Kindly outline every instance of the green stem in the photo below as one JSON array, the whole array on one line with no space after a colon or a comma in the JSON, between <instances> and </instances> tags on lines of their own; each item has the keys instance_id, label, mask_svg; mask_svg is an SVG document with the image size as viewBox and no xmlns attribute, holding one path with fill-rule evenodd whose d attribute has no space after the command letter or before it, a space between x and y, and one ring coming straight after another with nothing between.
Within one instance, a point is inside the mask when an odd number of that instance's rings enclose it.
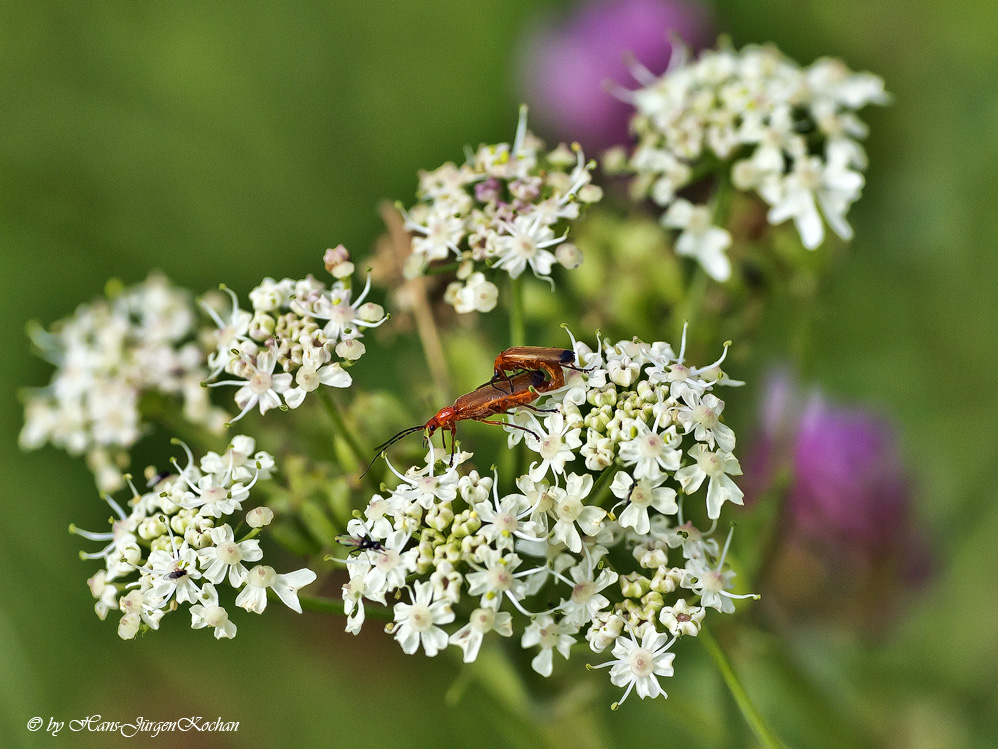
<instances>
[{"instance_id":1,"label":"green stem","mask_svg":"<svg viewBox=\"0 0 998 749\"><path fill-rule=\"evenodd\" d=\"M776 736L752 703L747 693L734 671L730 661L718 643L705 627L701 629L697 639L703 644L714 661L738 707L749 726L763 746L778 748L785 746Z\"/></svg>"},{"instance_id":2,"label":"green stem","mask_svg":"<svg viewBox=\"0 0 998 749\"><path fill-rule=\"evenodd\" d=\"M255 538L262 530L262 528L253 528L242 538L240 539L239 543L242 543L248 540ZM235 530L234 535L237 535L242 524L240 522L240 526Z\"/></svg>"},{"instance_id":3,"label":"green stem","mask_svg":"<svg viewBox=\"0 0 998 749\"><path fill-rule=\"evenodd\" d=\"M813 333L820 300L817 288L803 298L795 293L792 301L794 306L794 321L791 333L791 355L795 359L800 374L804 377L812 376L817 337Z\"/></svg>"},{"instance_id":4,"label":"green stem","mask_svg":"<svg viewBox=\"0 0 998 749\"><path fill-rule=\"evenodd\" d=\"M687 287L683 302L678 309L679 313L673 321L676 337L680 337L685 323L689 323L691 328L695 327L696 320L702 310L704 300L711 280L701 264L697 263ZM713 196L710 201L711 221L714 226L725 227L728 221L732 194L732 185L726 171L722 169L718 174Z\"/></svg>"},{"instance_id":5,"label":"green stem","mask_svg":"<svg viewBox=\"0 0 998 749\"><path fill-rule=\"evenodd\" d=\"M432 377L437 390L437 397L442 401L449 401L453 399L451 383L443 348L433 314L432 308L427 298L425 281L421 277L405 281L404 288L412 303L412 311L421 345ZM395 258L399 276L404 277L404 266L407 259L411 254L411 238L404 225L401 209L383 200L379 206L379 211L389 233L391 248ZM439 267L449 270L456 270L460 263L456 262ZM434 269L429 269L427 273L434 273Z\"/></svg>"},{"instance_id":6,"label":"green stem","mask_svg":"<svg viewBox=\"0 0 998 749\"><path fill-rule=\"evenodd\" d=\"M526 340L522 277L510 278L510 346L525 346ZM526 462L526 443L525 439L518 443L512 453L516 475L521 474Z\"/></svg>"},{"instance_id":7,"label":"green stem","mask_svg":"<svg viewBox=\"0 0 998 749\"><path fill-rule=\"evenodd\" d=\"M510 332L511 346L520 346L525 345L526 341L525 322L522 278L516 278L510 280Z\"/></svg>"},{"instance_id":8,"label":"green stem","mask_svg":"<svg viewBox=\"0 0 998 749\"><path fill-rule=\"evenodd\" d=\"M714 194L711 199L711 213L712 223L716 226L724 227L728 221L731 202L732 186L730 179L726 171L722 170L718 175L717 183L715 189Z\"/></svg>"},{"instance_id":9,"label":"green stem","mask_svg":"<svg viewBox=\"0 0 998 749\"><path fill-rule=\"evenodd\" d=\"M758 557L751 577L754 589L763 590L767 587L767 579L777 558L789 525L785 510L788 499L791 480L790 471L784 470L774 478L772 485L763 496L759 503L760 507L766 507L772 504L771 517L765 532L765 537L759 546L762 550Z\"/></svg>"},{"instance_id":10,"label":"green stem","mask_svg":"<svg viewBox=\"0 0 998 749\"><path fill-rule=\"evenodd\" d=\"M299 594L298 599L304 609L326 613L345 615L344 602L340 599L304 595ZM365 606L365 617L368 618L389 621L393 620L393 611L388 608Z\"/></svg>"},{"instance_id":11,"label":"green stem","mask_svg":"<svg viewBox=\"0 0 998 749\"><path fill-rule=\"evenodd\" d=\"M674 321L675 335L677 340L681 338L684 325L688 323L691 328L695 327L696 320L703 305L710 279L703 267L697 263L685 294L683 302L679 309L680 313Z\"/></svg>"},{"instance_id":12,"label":"green stem","mask_svg":"<svg viewBox=\"0 0 998 749\"><path fill-rule=\"evenodd\" d=\"M360 465L365 465L370 457L370 450L363 447L359 442L354 431L348 428L337 404L325 388L320 387L318 391L321 399L333 423L336 430L343 438Z\"/></svg>"},{"instance_id":13,"label":"green stem","mask_svg":"<svg viewBox=\"0 0 998 749\"><path fill-rule=\"evenodd\" d=\"M590 492L588 504L601 506L606 493L610 484L610 480L615 476L619 469L617 464L613 463L602 471L594 483L592 491Z\"/></svg>"}]
</instances>

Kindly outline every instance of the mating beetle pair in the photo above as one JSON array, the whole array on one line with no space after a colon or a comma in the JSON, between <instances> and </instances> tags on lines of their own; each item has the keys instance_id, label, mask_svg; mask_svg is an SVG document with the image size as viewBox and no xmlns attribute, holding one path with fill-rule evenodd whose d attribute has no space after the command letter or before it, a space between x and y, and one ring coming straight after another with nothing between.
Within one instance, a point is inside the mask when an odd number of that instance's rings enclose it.
<instances>
[{"instance_id":1,"label":"mating beetle pair","mask_svg":"<svg viewBox=\"0 0 998 749\"><path fill-rule=\"evenodd\" d=\"M425 431L427 440L439 429L448 429L451 434L451 463L456 449L456 425L458 421L467 420L513 427L538 436L525 427L501 421L489 420L491 416L507 413L517 405L539 411L530 404L543 394L563 387L565 381L564 368L579 369L575 364L575 353L571 350L547 347L519 346L507 349L498 355L495 361L493 378L470 393L460 396L452 405L442 408L424 424L402 430L377 448L377 457L383 455L387 449L397 441L414 432Z\"/></svg>"},{"instance_id":2,"label":"mating beetle pair","mask_svg":"<svg viewBox=\"0 0 998 749\"><path fill-rule=\"evenodd\" d=\"M579 369L575 364L575 353L570 350L547 347L520 346L510 348L499 354L495 361L493 378L470 393L460 396L452 405L442 408L424 424L404 429L376 448L377 454L365 473L389 447L406 436L419 431L425 431L427 441L437 429L448 429L451 434L451 464L456 450L456 425L459 420L474 420L484 423L508 426L520 429L537 437L532 431L524 427L506 422L489 420L489 417L507 413L515 407L520 406L540 411L530 404L541 395L563 387L565 382L564 368ZM383 551L381 541L372 539L369 532L361 536L340 535L336 537L336 542L352 547L351 554L366 551Z\"/></svg>"}]
</instances>

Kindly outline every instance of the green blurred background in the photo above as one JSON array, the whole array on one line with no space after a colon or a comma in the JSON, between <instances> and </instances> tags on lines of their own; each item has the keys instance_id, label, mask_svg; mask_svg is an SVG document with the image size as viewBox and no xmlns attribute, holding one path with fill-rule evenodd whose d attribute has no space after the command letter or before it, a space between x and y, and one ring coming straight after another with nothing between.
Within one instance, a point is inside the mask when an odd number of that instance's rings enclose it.
<instances>
[{"instance_id":1,"label":"green blurred background","mask_svg":"<svg viewBox=\"0 0 998 749\"><path fill-rule=\"evenodd\" d=\"M341 619L272 609L263 617L240 616L238 638L221 642L188 628L180 615L157 634L126 643L94 616L78 539L65 532L70 521L96 529L106 515L84 466L49 448L24 456L15 446L22 415L16 390L48 381L50 368L29 354L24 322L57 320L101 291L109 275L137 282L153 267L195 291L225 283L244 292L266 275L299 277L320 269L321 251L340 242L365 254L382 228L375 207L381 198L412 200L417 170L460 158L462 145L509 139L519 99L513 74L517 44L533 15L568 4L502 0L473 3L433 0L407 6L352 1L255 5L238 3L98 4L7 2L0 11L0 85L6 114L0 127L0 247L4 336L2 436L4 451L0 593L0 744L107 745L108 737L62 733L54 739L25 730L28 718L67 720L97 713L111 719L168 719L194 714L242 721L238 735L160 737L164 745L265 747L290 738L306 745L532 745L530 735L473 683L454 707L444 703L460 672L452 659L407 657L374 625L358 638L343 633ZM872 645L829 633L799 635L798 651L818 677L822 697L863 726L872 743L902 746L982 745L998 737L998 584L998 510L992 476L998 457L998 389L995 384L998 247L998 67L994 1L829 0L813 2L717 3L718 25L738 43L771 41L801 63L829 53L886 78L894 106L869 113L871 166L864 196L850 214L857 236L819 328L816 380L843 399L876 405L896 414L917 479L919 504L937 556L935 576L892 627ZM624 710L565 727L550 715L549 730L577 745L733 745L747 740L692 646L678 660L667 704L629 701ZM765 642L749 642L734 656L754 696L786 740L799 745L835 743L797 709L805 697L767 666Z\"/></svg>"}]
</instances>

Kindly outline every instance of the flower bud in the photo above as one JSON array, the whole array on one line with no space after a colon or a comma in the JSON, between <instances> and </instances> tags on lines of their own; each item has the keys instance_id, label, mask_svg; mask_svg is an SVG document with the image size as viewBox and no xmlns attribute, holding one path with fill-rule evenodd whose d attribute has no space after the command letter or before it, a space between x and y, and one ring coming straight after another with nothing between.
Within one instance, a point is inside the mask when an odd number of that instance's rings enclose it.
<instances>
[{"instance_id":1,"label":"flower bud","mask_svg":"<svg viewBox=\"0 0 998 749\"><path fill-rule=\"evenodd\" d=\"M252 528L261 528L270 524L274 518L274 511L268 507L256 507L247 512L246 517L246 524Z\"/></svg>"},{"instance_id":2,"label":"flower bud","mask_svg":"<svg viewBox=\"0 0 998 749\"><path fill-rule=\"evenodd\" d=\"M355 270L355 265L351 262L343 262L335 265L331 268L329 270L332 276L338 279L345 279L351 277Z\"/></svg>"},{"instance_id":3,"label":"flower bud","mask_svg":"<svg viewBox=\"0 0 998 749\"><path fill-rule=\"evenodd\" d=\"M568 242L563 242L557 246L555 253L555 257L558 263L564 267L571 270L580 266L583 260L583 254L576 245ZM590 185L585 187L592 187Z\"/></svg>"},{"instance_id":4,"label":"flower bud","mask_svg":"<svg viewBox=\"0 0 998 749\"><path fill-rule=\"evenodd\" d=\"M344 245L340 244L335 248L331 248L326 250L323 257L324 265L327 271L332 272L333 268L350 260L350 253Z\"/></svg>"},{"instance_id":5,"label":"flower bud","mask_svg":"<svg viewBox=\"0 0 998 749\"><path fill-rule=\"evenodd\" d=\"M385 312L382 306L372 302L368 302L361 305L357 311L358 318L364 322L373 323L380 321L385 317Z\"/></svg>"},{"instance_id":6,"label":"flower bud","mask_svg":"<svg viewBox=\"0 0 998 749\"><path fill-rule=\"evenodd\" d=\"M138 632L141 623L141 619L139 613L130 613L124 615L119 622L118 630L118 634L121 639L128 640L133 639Z\"/></svg>"},{"instance_id":7,"label":"flower bud","mask_svg":"<svg viewBox=\"0 0 998 749\"><path fill-rule=\"evenodd\" d=\"M634 572L619 576L619 582L622 593L625 598L640 598L650 590L650 584L647 578L639 572Z\"/></svg>"},{"instance_id":8,"label":"flower bud","mask_svg":"<svg viewBox=\"0 0 998 749\"><path fill-rule=\"evenodd\" d=\"M249 325L248 334L253 338L259 340L263 340L268 338L274 334L276 323L275 319L270 315L265 312L257 312L253 317Z\"/></svg>"}]
</instances>

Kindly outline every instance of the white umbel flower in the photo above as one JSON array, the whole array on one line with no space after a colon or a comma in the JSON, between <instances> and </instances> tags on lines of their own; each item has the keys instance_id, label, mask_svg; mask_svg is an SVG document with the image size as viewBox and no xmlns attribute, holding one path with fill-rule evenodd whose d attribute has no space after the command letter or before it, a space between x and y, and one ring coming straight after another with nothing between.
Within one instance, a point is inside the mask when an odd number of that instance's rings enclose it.
<instances>
[{"instance_id":1,"label":"white umbel flower","mask_svg":"<svg viewBox=\"0 0 998 749\"><path fill-rule=\"evenodd\" d=\"M725 251L732 243L731 234L726 230L712 224L710 207L694 205L682 198L673 201L661 219L663 226L682 230L675 243L675 250L678 255L691 257L697 260L713 279L720 282L727 281L731 274L731 266Z\"/></svg>"},{"instance_id":2,"label":"white umbel flower","mask_svg":"<svg viewBox=\"0 0 998 749\"><path fill-rule=\"evenodd\" d=\"M448 634L438 625L451 623L454 619L454 614L449 604L442 600L433 601L433 590L431 584L416 582L414 586L413 602L409 604L402 602L396 604L394 608L395 624L395 637L406 654L414 654L421 644L427 656L433 657L448 644Z\"/></svg>"},{"instance_id":3,"label":"white umbel flower","mask_svg":"<svg viewBox=\"0 0 998 749\"><path fill-rule=\"evenodd\" d=\"M219 584L228 574L229 584L234 588L241 588L248 576L248 571L243 562L256 562L264 557L258 540L251 539L240 542L235 541L232 528L227 524L214 528L208 532L213 544L196 552L200 562L204 567L203 577L212 583Z\"/></svg>"},{"instance_id":4,"label":"white umbel flower","mask_svg":"<svg viewBox=\"0 0 998 749\"><path fill-rule=\"evenodd\" d=\"M573 636L578 628L572 627L563 621L557 621L550 615L541 615L535 619L527 626L521 639L521 644L525 649L536 646L540 646L540 651L531 662L531 666L535 672L545 677L549 677L553 671L553 653L556 649L565 659L569 659L571 648L577 639Z\"/></svg>"},{"instance_id":5,"label":"white umbel flower","mask_svg":"<svg viewBox=\"0 0 998 749\"><path fill-rule=\"evenodd\" d=\"M706 607L727 614L733 607L728 588L732 575L715 540L685 521L674 486L693 492L708 481L708 510L714 514L722 502L740 500L729 475L737 475L737 463L724 448L734 445L734 435L718 421L725 404L713 393L732 381L719 369L723 356L705 369L685 364L685 338L677 353L666 342L600 341L596 352L572 340L580 369L566 372L566 387L538 394L537 408L551 413L541 424L533 412L513 414L517 424L537 433L521 446L537 456L524 476L483 476L475 469L460 477L454 467L441 468L447 454L431 448L425 463L396 474L398 485L373 496L363 514L347 523L348 534L370 540L361 552L344 559L351 581L343 590L348 632L359 631L368 601L385 606L390 597L410 596L394 606L394 624L388 626L406 653L434 655L448 643L461 648L465 663L477 660L488 632L511 638L518 629L520 647L531 651L533 670L546 677L552 673L555 651L569 659L574 644L583 636L595 652L613 651L612 683L643 697L666 696L658 680L673 673L669 634L697 635ZM595 467L575 449L585 429L587 445L598 445L607 462ZM456 611L473 610L469 619L454 623ZM463 452L458 464L474 457Z\"/></svg>"},{"instance_id":6,"label":"white umbel flower","mask_svg":"<svg viewBox=\"0 0 998 749\"><path fill-rule=\"evenodd\" d=\"M676 638L669 639L668 635L658 632L651 626L646 626L639 641L633 632L627 637L618 637L612 653L615 659L594 667L597 668L611 666L611 682L617 687L626 687L624 694L619 701L613 704L612 709L617 709L635 689L640 698L668 697L659 682L658 677L669 677L674 674L673 665L675 654L667 651L674 644Z\"/></svg>"},{"instance_id":7,"label":"white umbel flower","mask_svg":"<svg viewBox=\"0 0 998 749\"><path fill-rule=\"evenodd\" d=\"M642 422L637 422L635 436L619 445L619 456L626 466L633 466L633 474L636 478L655 480L661 478L665 473L677 470L680 465L681 453L678 447L681 441L676 433L675 427L671 426L662 433L657 433Z\"/></svg>"},{"instance_id":8,"label":"white umbel flower","mask_svg":"<svg viewBox=\"0 0 998 749\"><path fill-rule=\"evenodd\" d=\"M673 515L677 513L676 491L671 488L660 486L665 476L655 480L641 478L636 481L626 472L621 471L616 474L611 485L611 492L626 505L618 519L621 528L633 528L636 533L647 534L650 530L649 510L654 510L664 515Z\"/></svg>"},{"instance_id":9,"label":"white umbel flower","mask_svg":"<svg viewBox=\"0 0 998 749\"><path fill-rule=\"evenodd\" d=\"M211 387L230 385L240 386L235 395L236 405L241 409L240 413L229 422L232 423L240 419L257 405L261 414L282 405L281 395L291 387L292 377L289 373L273 374L278 359L276 353L266 348L257 354L254 361L247 359L241 361L240 373L246 380L228 380L209 383Z\"/></svg>"},{"instance_id":10,"label":"white umbel flower","mask_svg":"<svg viewBox=\"0 0 998 749\"><path fill-rule=\"evenodd\" d=\"M580 206L600 201L603 191L592 183L591 171L596 163L586 161L579 145L561 145L546 153L543 144L527 130L526 108L522 106L514 142L486 145L468 153L468 161L459 167L450 162L433 171L420 173L419 202L408 210L401 209L405 228L413 234L411 255L406 259L402 273L409 279L429 273L433 264L458 260L457 280L450 284L443 299L461 314L494 309L499 290L495 278L501 274L516 279L529 269L537 277L552 283L551 270L556 262L569 269L579 266L583 258L577 248L566 243L568 226L580 216Z\"/></svg>"},{"instance_id":11,"label":"white umbel flower","mask_svg":"<svg viewBox=\"0 0 998 749\"><path fill-rule=\"evenodd\" d=\"M698 490L704 480L708 478L707 506L709 519L719 518L721 507L726 500L738 505L743 504L743 492L729 476L742 474L738 461L730 454L720 450L712 452L706 445L698 444L689 450L689 454L696 462L677 471L676 476L686 494L690 494Z\"/></svg>"},{"instance_id":12,"label":"white umbel flower","mask_svg":"<svg viewBox=\"0 0 998 749\"><path fill-rule=\"evenodd\" d=\"M805 247L813 250L824 241L824 224L818 210L818 206L832 230L843 239L851 239L854 232L844 217L849 208L859 197L864 181L863 176L839 159L825 163L820 157L803 157L796 160L792 171L784 179L767 182L762 191L762 196L772 205L766 217L774 225L792 218Z\"/></svg>"},{"instance_id":13,"label":"white umbel flower","mask_svg":"<svg viewBox=\"0 0 998 749\"><path fill-rule=\"evenodd\" d=\"M271 566L257 565L249 571L245 586L236 599L236 605L252 612L261 613L265 610L267 603L266 588L272 589L281 601L287 606L298 613L302 613L301 605L298 599L297 590L315 581L316 575L312 570L305 568L290 573L278 574Z\"/></svg>"},{"instance_id":14,"label":"white umbel flower","mask_svg":"<svg viewBox=\"0 0 998 749\"><path fill-rule=\"evenodd\" d=\"M677 254L695 258L713 279L723 282L731 277L731 266L725 252L733 240L723 226L716 226L706 206L695 207L678 194L700 181L713 180L725 191L728 183L738 190L755 192L770 205L768 221L775 225L792 218L806 248L814 249L823 242L826 222L841 238L848 239L853 233L844 216L861 194L866 157L858 140L866 136L866 127L855 113L866 105L887 103L882 80L868 73L852 73L841 61L824 58L803 68L771 46L748 46L741 50L726 48L705 51L695 60L687 61L685 50L676 54L667 71L657 77L635 62L631 69L642 88L636 90L616 89L616 95L636 108L630 125L638 140L623 170L635 174L630 193L637 199L648 197L663 208L662 224L680 231L675 247Z\"/></svg>"},{"instance_id":15,"label":"white umbel flower","mask_svg":"<svg viewBox=\"0 0 998 749\"><path fill-rule=\"evenodd\" d=\"M219 604L217 593L212 583L206 583L201 590L198 603L191 606L192 628L197 629L210 626L214 628L214 635L216 639L233 638L237 630L236 625L229 621L228 613Z\"/></svg>"},{"instance_id":16,"label":"white umbel flower","mask_svg":"<svg viewBox=\"0 0 998 749\"><path fill-rule=\"evenodd\" d=\"M582 446L580 425L569 420L560 411L546 417L543 429L534 421L537 428L533 430L537 436L530 434L525 437L528 446L540 455L541 461L531 465L528 474L533 481L540 481L549 471L556 475L563 473L566 463L574 457L574 451Z\"/></svg>"},{"instance_id":17,"label":"white umbel flower","mask_svg":"<svg viewBox=\"0 0 998 749\"><path fill-rule=\"evenodd\" d=\"M463 659L465 663L471 663L476 660L485 636L488 632L494 631L503 637L509 637L513 635L512 615L508 612L502 612L488 607L475 609L469 619L469 623L465 625L452 634L449 639L449 643L457 646L463 651Z\"/></svg>"}]
</instances>

